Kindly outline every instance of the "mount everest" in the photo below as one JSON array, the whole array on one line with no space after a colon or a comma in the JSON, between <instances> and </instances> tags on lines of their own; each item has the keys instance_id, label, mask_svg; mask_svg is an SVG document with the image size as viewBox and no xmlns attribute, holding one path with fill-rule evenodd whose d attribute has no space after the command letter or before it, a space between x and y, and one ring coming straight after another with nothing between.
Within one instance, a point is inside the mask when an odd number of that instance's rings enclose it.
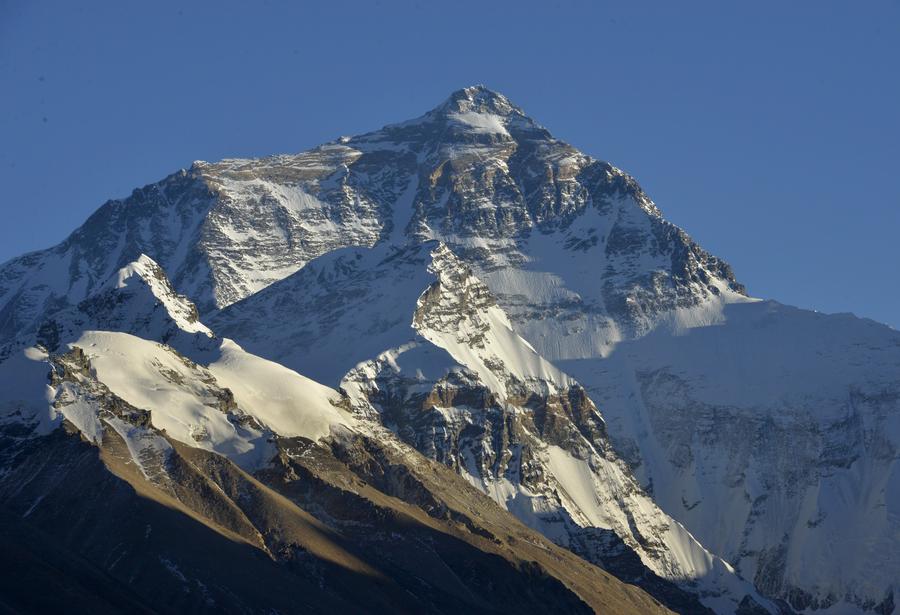
<instances>
[{"instance_id":1,"label":"mount everest","mask_svg":"<svg viewBox=\"0 0 900 615\"><path fill-rule=\"evenodd\" d=\"M45 540L86 561L104 589L84 598L163 611L184 608L243 611L351 609L412 611L582 609L607 612L892 613L900 574L900 332L850 315L828 316L750 297L728 266L666 220L632 177L559 141L500 94L478 86L461 90L424 116L297 154L193 165L121 200L107 202L59 246L13 259L0 267L0 482L5 514L24 526L35 565L73 566L37 547ZM194 556L153 526L178 530L280 587L287 582L311 585L280 595L220 571L221 562ZM96 494L115 494L108 521L128 518L130 524L103 526ZM374 597L359 605L340 588L346 584ZM153 597L149 579L168 588Z\"/></svg>"}]
</instances>

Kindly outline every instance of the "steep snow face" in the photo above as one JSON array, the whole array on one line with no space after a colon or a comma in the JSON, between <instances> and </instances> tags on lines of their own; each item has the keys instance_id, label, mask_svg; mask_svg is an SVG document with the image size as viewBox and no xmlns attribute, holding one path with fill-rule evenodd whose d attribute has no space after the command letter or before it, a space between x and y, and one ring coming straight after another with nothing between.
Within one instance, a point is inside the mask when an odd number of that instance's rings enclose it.
<instances>
[{"instance_id":1,"label":"steep snow face","mask_svg":"<svg viewBox=\"0 0 900 615\"><path fill-rule=\"evenodd\" d=\"M337 386L343 376L356 365L403 341L412 340L410 323L418 298L434 278L427 270L434 243L400 249L388 246L338 250L314 260L296 274L241 302L232 309L222 311L210 319L211 326L226 335L238 339L248 351L278 362L329 386ZM269 322L269 327L259 327L260 322Z\"/></svg>"},{"instance_id":2,"label":"steep snow face","mask_svg":"<svg viewBox=\"0 0 900 615\"><path fill-rule=\"evenodd\" d=\"M587 209L564 228L552 233L533 233L520 243L521 260L515 266L492 268L480 274L510 316L518 332L531 342L540 353L552 361L607 356L621 340L638 338L659 327L674 330L718 321L723 304L751 301L731 278L726 265L702 252L680 230L657 217L649 201L634 202L635 196L617 193Z\"/></svg>"},{"instance_id":3,"label":"steep snow face","mask_svg":"<svg viewBox=\"0 0 900 615\"><path fill-rule=\"evenodd\" d=\"M212 332L199 321L198 311L190 299L176 293L162 268L148 256L141 254L137 260L125 266L101 289L97 297L82 303L79 308L112 329L139 331L150 337L168 338L172 333L172 328L189 333L200 333L211 338ZM114 300L109 295L116 295Z\"/></svg>"},{"instance_id":4,"label":"steep snow face","mask_svg":"<svg viewBox=\"0 0 900 615\"><path fill-rule=\"evenodd\" d=\"M91 296L80 302L76 308L57 314L41 327L42 337L63 335L63 328L90 328L138 333L141 337L169 342L179 337L199 336L209 338L213 336L212 332L200 322L197 308L188 298L175 292L165 273L159 265L146 255L141 255L138 259L122 268L117 272ZM53 326L58 331L50 331Z\"/></svg>"},{"instance_id":5,"label":"steep snow face","mask_svg":"<svg viewBox=\"0 0 900 615\"><path fill-rule=\"evenodd\" d=\"M449 119L464 126L464 127L477 133L496 134L510 136L505 127L503 120L500 116L493 114L468 111L469 112L453 113L448 115Z\"/></svg>"},{"instance_id":6,"label":"steep snow face","mask_svg":"<svg viewBox=\"0 0 900 615\"><path fill-rule=\"evenodd\" d=\"M726 558L766 593L786 598L797 609L884 609L898 589L900 512L895 494L900 493L900 333L885 326L848 315L827 316L769 302L726 305L719 323L682 330L679 336L662 331L621 345L604 361L577 360L560 363L584 383L607 417L612 440L662 507L685 525L709 548Z\"/></svg>"}]
</instances>

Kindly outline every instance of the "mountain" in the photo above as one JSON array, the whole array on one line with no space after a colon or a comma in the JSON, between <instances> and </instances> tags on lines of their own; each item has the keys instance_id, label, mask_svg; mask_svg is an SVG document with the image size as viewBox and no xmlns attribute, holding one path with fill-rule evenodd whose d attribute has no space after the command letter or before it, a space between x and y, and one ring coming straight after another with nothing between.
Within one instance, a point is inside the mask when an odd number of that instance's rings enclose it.
<instances>
[{"instance_id":1,"label":"mountain","mask_svg":"<svg viewBox=\"0 0 900 615\"><path fill-rule=\"evenodd\" d=\"M356 612L496 612L499 606L533 613L557 607L574 612L667 612L659 603L529 530L443 465L431 462L376 425L354 419L340 393L245 351L232 341L213 337L201 323L183 317L194 312L186 299L162 294L154 320L179 323L182 345L199 363L169 345L115 328L125 322L147 333L146 320L122 320L119 313L139 314L169 283L146 255L127 266L82 307L113 304L115 317L90 323L107 329L72 332L79 319L70 317L54 353L39 345L13 350L0 367L0 453L6 571L3 586L3 605L26 612L63 608L79 611L322 612L334 609ZM61 586L72 593L65 598L45 595L45 586Z\"/></svg>"},{"instance_id":2,"label":"mountain","mask_svg":"<svg viewBox=\"0 0 900 615\"><path fill-rule=\"evenodd\" d=\"M608 570L619 572L612 559L630 556L642 564L640 573L668 591L675 591L663 579L701 592L711 604L714 596L736 604L754 590L740 581L726 563L710 554L681 525L670 518L646 496L608 442L604 420L581 386L538 354L531 345L514 332L508 318L486 286L444 243L432 241L403 248L342 249L310 262L301 272L212 317L215 327L241 337L250 349L268 352L276 360L324 382L335 382L346 392L356 413L383 423L420 452L452 468L531 527ZM278 323L291 321L304 326L259 328L257 322ZM622 578L635 582L634 574L622 572ZM321 348L335 349L324 357Z\"/></svg>"},{"instance_id":3,"label":"mountain","mask_svg":"<svg viewBox=\"0 0 900 615\"><path fill-rule=\"evenodd\" d=\"M728 561L765 594L784 597L798 610L870 611L890 614L894 608L900 562L898 447L900 443L900 333L884 325L849 315L823 315L767 301L723 305L717 325L653 334L621 344L600 366L579 358L558 363L578 377L603 410L611 434L656 502L693 532L705 546Z\"/></svg>"},{"instance_id":4,"label":"mountain","mask_svg":"<svg viewBox=\"0 0 900 615\"><path fill-rule=\"evenodd\" d=\"M356 137L343 137L302 154L195 165L101 208L62 244L6 262L0 270L0 368L52 361L77 347L102 348L90 365L105 388L162 425L168 437L271 487L285 437L331 443L335 433L362 433L363 449L404 450L401 467L425 464L441 474L433 489L448 499L461 492L504 520L512 518L545 536L554 553L574 554L641 588L677 612L892 613L900 574L900 471L900 334L885 326L848 315L829 316L751 298L728 266L667 220L631 176L560 141L500 94L479 86L462 89L424 116ZM393 479L374 487L423 510L435 510ZM291 382L313 418L297 419L300 409L275 398L281 381ZM156 395L170 371L193 386L160 405ZM109 299L145 286L153 296L146 303ZM351 472L388 472L383 451L375 465L361 461ZM217 395L235 398L212 419L206 409ZM40 416L40 438L58 437L57 423ZM314 501L319 492L301 503L321 522L328 518ZM155 284L152 263L172 281ZM146 341L166 343L164 354Z\"/></svg>"}]
</instances>

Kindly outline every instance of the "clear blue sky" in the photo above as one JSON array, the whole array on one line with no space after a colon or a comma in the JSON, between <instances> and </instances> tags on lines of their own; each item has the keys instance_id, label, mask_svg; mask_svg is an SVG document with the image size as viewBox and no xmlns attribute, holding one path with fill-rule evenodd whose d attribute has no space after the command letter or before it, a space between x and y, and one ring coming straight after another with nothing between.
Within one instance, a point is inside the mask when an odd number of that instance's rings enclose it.
<instances>
[{"instance_id":1,"label":"clear blue sky","mask_svg":"<svg viewBox=\"0 0 900 615\"><path fill-rule=\"evenodd\" d=\"M634 174L668 217L729 263L754 295L829 312L849 311L900 327L900 0L821 1L497 2L163 2L53 2L0 0L0 260L59 242L106 199L121 196L194 161L300 151L343 134L354 134L421 114L460 87L480 82L507 95L557 136Z\"/></svg>"}]
</instances>

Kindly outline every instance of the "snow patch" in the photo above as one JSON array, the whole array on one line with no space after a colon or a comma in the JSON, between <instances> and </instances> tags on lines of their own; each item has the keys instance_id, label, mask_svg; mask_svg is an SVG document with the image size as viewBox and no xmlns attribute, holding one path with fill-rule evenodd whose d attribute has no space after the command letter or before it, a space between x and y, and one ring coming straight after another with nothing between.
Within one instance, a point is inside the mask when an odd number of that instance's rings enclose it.
<instances>
[{"instance_id":1,"label":"snow patch","mask_svg":"<svg viewBox=\"0 0 900 615\"><path fill-rule=\"evenodd\" d=\"M352 426L353 420L349 414L336 405L340 398L339 393L281 365L246 352L232 340L224 339L221 348L221 357L209 365L209 370L223 386L227 387L233 392L238 405L280 435L292 437L297 436L318 440L329 435L334 426Z\"/></svg>"},{"instance_id":2,"label":"snow patch","mask_svg":"<svg viewBox=\"0 0 900 615\"><path fill-rule=\"evenodd\" d=\"M462 112L452 113L448 115L451 121L477 133L490 134L499 134L509 137L509 133L506 128L502 117L495 114L468 111Z\"/></svg>"}]
</instances>

